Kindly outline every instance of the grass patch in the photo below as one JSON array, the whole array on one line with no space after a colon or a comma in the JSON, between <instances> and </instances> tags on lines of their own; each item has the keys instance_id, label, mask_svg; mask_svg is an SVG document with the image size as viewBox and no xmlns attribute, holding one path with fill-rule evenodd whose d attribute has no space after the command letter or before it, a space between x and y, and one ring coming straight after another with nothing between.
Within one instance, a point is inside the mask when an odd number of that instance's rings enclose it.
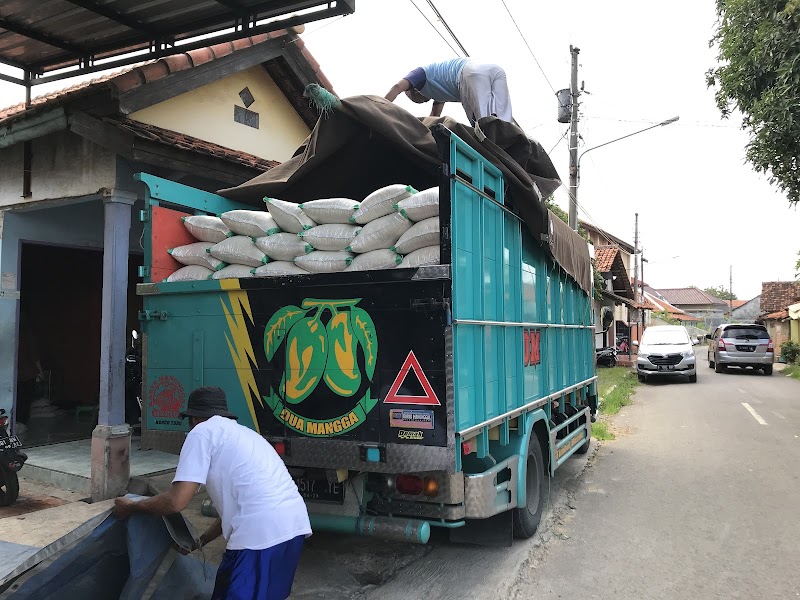
<instances>
[{"instance_id":1,"label":"grass patch","mask_svg":"<svg viewBox=\"0 0 800 600\"><path fill-rule=\"evenodd\" d=\"M794 379L800 380L800 366L796 365L789 365L783 370L783 374Z\"/></svg>"},{"instance_id":2,"label":"grass patch","mask_svg":"<svg viewBox=\"0 0 800 600\"><path fill-rule=\"evenodd\" d=\"M608 415L614 415L624 406L631 404L630 398L634 390L638 385L638 380L636 374L626 367L614 367L616 368L598 370L599 384L600 405L599 409L601 414Z\"/></svg>"},{"instance_id":3,"label":"grass patch","mask_svg":"<svg viewBox=\"0 0 800 600\"><path fill-rule=\"evenodd\" d=\"M591 434L593 438L604 441L611 440L615 440L615 435L608 430L608 426L606 422L602 421L598 421L591 424Z\"/></svg>"}]
</instances>

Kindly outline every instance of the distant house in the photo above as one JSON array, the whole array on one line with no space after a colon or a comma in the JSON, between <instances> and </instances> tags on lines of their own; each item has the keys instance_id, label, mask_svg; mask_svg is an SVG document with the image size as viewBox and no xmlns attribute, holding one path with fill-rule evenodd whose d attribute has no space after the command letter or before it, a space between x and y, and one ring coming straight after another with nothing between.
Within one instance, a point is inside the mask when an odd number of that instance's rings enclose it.
<instances>
[{"instance_id":1,"label":"distant house","mask_svg":"<svg viewBox=\"0 0 800 600\"><path fill-rule=\"evenodd\" d=\"M608 247L615 247L619 249L623 263L630 274L633 274L634 266L634 247L630 244L608 232L588 223L584 221L580 221L579 226L585 230L588 236L590 242L595 248Z\"/></svg>"},{"instance_id":2,"label":"distant house","mask_svg":"<svg viewBox=\"0 0 800 600\"><path fill-rule=\"evenodd\" d=\"M652 324L668 324L670 320L674 320L678 321L682 324L696 326L703 319L691 315L671 304L656 290L646 285L643 288L643 295L645 300L651 305L651 309L653 313L651 318ZM659 319L659 315L665 317L669 320Z\"/></svg>"},{"instance_id":3,"label":"distant house","mask_svg":"<svg viewBox=\"0 0 800 600\"><path fill-rule=\"evenodd\" d=\"M629 274L624 261L623 252L619 247L606 245L595 247L595 267L604 279L604 286L602 290L602 298L594 300L597 327L596 346L618 346L622 337L631 339L631 326L636 324L636 304ZM614 316L612 326L604 333L602 326L602 313L604 307L610 308ZM633 339L638 339L637 331L634 331Z\"/></svg>"},{"instance_id":4,"label":"distant house","mask_svg":"<svg viewBox=\"0 0 800 600\"><path fill-rule=\"evenodd\" d=\"M729 311L728 303L695 287L659 289L659 293L666 301L690 315L702 320L706 330L713 330L725 320L725 314Z\"/></svg>"},{"instance_id":5,"label":"distant house","mask_svg":"<svg viewBox=\"0 0 800 600\"><path fill-rule=\"evenodd\" d=\"M789 307L800 302L800 282L763 282L760 306L762 315L761 319L767 328L775 348L779 353L781 344L790 339L791 329Z\"/></svg>"},{"instance_id":6,"label":"distant house","mask_svg":"<svg viewBox=\"0 0 800 600\"><path fill-rule=\"evenodd\" d=\"M754 322L762 313L760 305L761 295L759 295L749 300L737 300L733 301L733 309L730 321L739 323Z\"/></svg>"}]
</instances>

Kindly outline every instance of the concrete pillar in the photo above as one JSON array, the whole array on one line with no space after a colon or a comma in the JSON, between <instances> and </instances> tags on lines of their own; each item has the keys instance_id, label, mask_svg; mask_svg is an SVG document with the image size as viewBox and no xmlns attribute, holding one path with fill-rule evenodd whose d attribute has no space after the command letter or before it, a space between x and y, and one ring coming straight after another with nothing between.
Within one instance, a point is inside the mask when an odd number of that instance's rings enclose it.
<instances>
[{"instance_id":1,"label":"concrete pillar","mask_svg":"<svg viewBox=\"0 0 800 600\"><path fill-rule=\"evenodd\" d=\"M126 491L130 475L130 427L124 423L125 382L126 324L129 253L129 240L132 206L136 199L136 194L119 190L105 190L104 195L104 239L100 375L100 387L98 424L92 435L91 456L91 494L94 501L112 498Z\"/></svg>"}]
</instances>

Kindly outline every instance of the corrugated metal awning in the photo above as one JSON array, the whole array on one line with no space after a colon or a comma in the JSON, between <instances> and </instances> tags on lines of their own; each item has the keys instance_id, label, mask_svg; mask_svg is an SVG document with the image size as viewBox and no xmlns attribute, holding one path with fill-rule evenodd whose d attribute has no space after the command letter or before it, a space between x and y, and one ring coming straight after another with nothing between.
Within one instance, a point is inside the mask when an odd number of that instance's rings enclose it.
<instances>
[{"instance_id":1,"label":"corrugated metal awning","mask_svg":"<svg viewBox=\"0 0 800 600\"><path fill-rule=\"evenodd\" d=\"M23 70L19 78L0 73L0 79L23 85L34 85L87 73L119 67L197 48L354 12L355 0L324 1L320 0L153 0L146 2L135 0L0 0L0 62Z\"/></svg>"}]
</instances>

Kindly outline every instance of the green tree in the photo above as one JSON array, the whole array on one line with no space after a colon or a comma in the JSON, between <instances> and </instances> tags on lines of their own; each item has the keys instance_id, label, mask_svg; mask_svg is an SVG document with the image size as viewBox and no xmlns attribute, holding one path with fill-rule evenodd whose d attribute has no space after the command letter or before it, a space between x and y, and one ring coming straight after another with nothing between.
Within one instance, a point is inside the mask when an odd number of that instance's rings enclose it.
<instances>
[{"instance_id":1,"label":"green tree","mask_svg":"<svg viewBox=\"0 0 800 600\"><path fill-rule=\"evenodd\" d=\"M724 118L737 108L743 115L742 128L751 135L746 150L746 157L756 171L766 173L771 183L776 184L785 193L791 203L797 203L800 198L800 161L797 150L800 145L800 121L797 117L797 103L800 96L800 0L717 0L718 26L711 43L718 46L718 66L709 70L707 74L708 85L716 89L716 102Z\"/></svg>"},{"instance_id":2,"label":"green tree","mask_svg":"<svg viewBox=\"0 0 800 600\"><path fill-rule=\"evenodd\" d=\"M715 297L726 301L731 300L738 300L736 294L733 294L726 289L722 285L715 287L708 287L703 289L703 291Z\"/></svg>"}]
</instances>

